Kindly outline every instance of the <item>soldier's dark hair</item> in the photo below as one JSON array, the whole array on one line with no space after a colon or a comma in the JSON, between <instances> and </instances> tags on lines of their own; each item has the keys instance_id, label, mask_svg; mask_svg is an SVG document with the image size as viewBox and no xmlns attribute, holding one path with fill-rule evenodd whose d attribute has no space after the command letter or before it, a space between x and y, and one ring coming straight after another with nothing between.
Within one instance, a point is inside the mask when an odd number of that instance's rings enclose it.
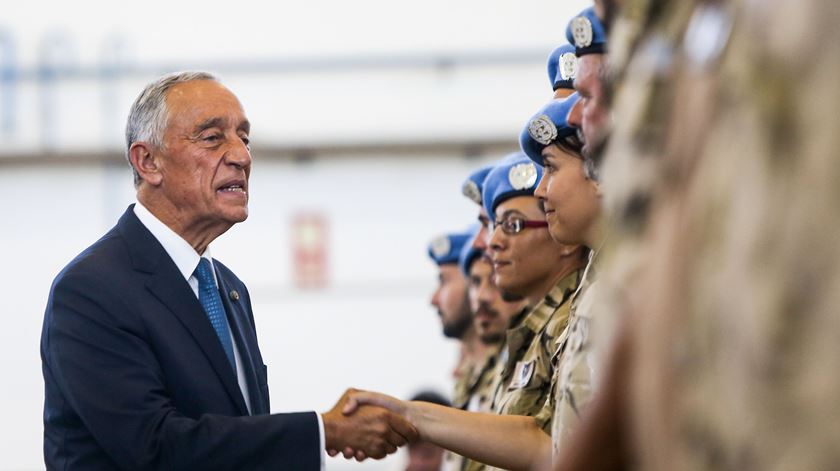
<instances>
[{"instance_id":1,"label":"soldier's dark hair","mask_svg":"<svg viewBox=\"0 0 840 471\"><path fill-rule=\"evenodd\" d=\"M554 143L564 152L579 158L582 160L585 177L591 180L598 181L598 162L594 160L591 156L585 156L582 151L583 147L582 141L578 134L576 134L554 141Z\"/></svg>"},{"instance_id":2,"label":"soldier's dark hair","mask_svg":"<svg viewBox=\"0 0 840 471\"><path fill-rule=\"evenodd\" d=\"M554 141L554 144L558 146L561 150L567 153L583 159L582 149L583 145L581 140L577 134L573 134L573 135Z\"/></svg>"}]
</instances>

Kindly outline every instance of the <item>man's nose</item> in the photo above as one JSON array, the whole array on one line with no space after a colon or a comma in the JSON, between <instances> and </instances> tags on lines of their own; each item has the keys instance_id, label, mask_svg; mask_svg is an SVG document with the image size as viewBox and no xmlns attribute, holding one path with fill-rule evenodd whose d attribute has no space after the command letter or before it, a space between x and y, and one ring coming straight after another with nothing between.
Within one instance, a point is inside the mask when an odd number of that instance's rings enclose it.
<instances>
[{"instance_id":1,"label":"man's nose","mask_svg":"<svg viewBox=\"0 0 840 471\"><path fill-rule=\"evenodd\" d=\"M440 293L440 288L437 288L433 293L429 303L435 308L439 308L440 302L439 303Z\"/></svg>"},{"instance_id":2,"label":"man's nose","mask_svg":"<svg viewBox=\"0 0 840 471\"><path fill-rule=\"evenodd\" d=\"M474 239L472 243L472 248L483 251L487 251L488 235L488 230L486 227L482 226Z\"/></svg>"},{"instance_id":3,"label":"man's nose","mask_svg":"<svg viewBox=\"0 0 840 471\"><path fill-rule=\"evenodd\" d=\"M571 108L567 117L567 121L570 126L580 129L582 124L582 110L583 106L582 104L582 100L578 100Z\"/></svg>"},{"instance_id":4,"label":"man's nose","mask_svg":"<svg viewBox=\"0 0 840 471\"><path fill-rule=\"evenodd\" d=\"M243 169L250 168L252 161L249 145L237 136L235 140L231 145L225 155L226 161L229 165L233 165Z\"/></svg>"}]
</instances>

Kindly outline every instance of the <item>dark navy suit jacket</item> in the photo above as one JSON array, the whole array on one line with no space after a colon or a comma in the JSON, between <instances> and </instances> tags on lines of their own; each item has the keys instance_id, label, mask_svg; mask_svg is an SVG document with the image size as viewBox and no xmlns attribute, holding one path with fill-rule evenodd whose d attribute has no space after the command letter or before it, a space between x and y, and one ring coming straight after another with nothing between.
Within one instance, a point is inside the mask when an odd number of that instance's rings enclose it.
<instances>
[{"instance_id":1,"label":"dark navy suit jacket","mask_svg":"<svg viewBox=\"0 0 840 471\"><path fill-rule=\"evenodd\" d=\"M259 351L249 295L245 285L220 262L214 261L220 292L239 350L247 382L253 416L249 416L237 379L203 309L186 280L160 244L135 215L131 205L114 228L65 267L53 282L46 309L41 341L42 366L45 383L44 432L45 463L48 469L93 470L132 469L246 470L251 469L319 470L321 455L317 417L313 412L270 415L266 368Z\"/></svg>"}]
</instances>

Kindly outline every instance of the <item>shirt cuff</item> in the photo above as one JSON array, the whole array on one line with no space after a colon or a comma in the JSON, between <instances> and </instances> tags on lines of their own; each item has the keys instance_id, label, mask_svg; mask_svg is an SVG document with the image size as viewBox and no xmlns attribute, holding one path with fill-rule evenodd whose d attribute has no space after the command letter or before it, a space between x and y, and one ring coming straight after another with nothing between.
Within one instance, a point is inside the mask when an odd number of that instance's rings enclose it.
<instances>
[{"instance_id":1,"label":"shirt cuff","mask_svg":"<svg viewBox=\"0 0 840 471\"><path fill-rule=\"evenodd\" d=\"M316 413L317 418L318 422L320 443L320 464L321 462L320 469L322 471L326 471L326 466L325 433L323 419L321 413Z\"/></svg>"}]
</instances>

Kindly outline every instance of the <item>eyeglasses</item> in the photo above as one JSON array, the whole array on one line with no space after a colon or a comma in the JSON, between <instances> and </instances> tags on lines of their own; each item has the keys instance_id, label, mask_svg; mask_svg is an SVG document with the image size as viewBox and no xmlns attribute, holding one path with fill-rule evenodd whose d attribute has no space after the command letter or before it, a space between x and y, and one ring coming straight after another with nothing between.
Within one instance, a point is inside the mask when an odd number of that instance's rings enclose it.
<instances>
[{"instance_id":1,"label":"eyeglasses","mask_svg":"<svg viewBox=\"0 0 840 471\"><path fill-rule=\"evenodd\" d=\"M491 221L488 228L492 233L496 226L500 227L505 234L512 235L517 234L526 228L539 228L548 227L548 223L545 221L531 220L527 220L523 218L515 217L509 217L496 223Z\"/></svg>"}]
</instances>

